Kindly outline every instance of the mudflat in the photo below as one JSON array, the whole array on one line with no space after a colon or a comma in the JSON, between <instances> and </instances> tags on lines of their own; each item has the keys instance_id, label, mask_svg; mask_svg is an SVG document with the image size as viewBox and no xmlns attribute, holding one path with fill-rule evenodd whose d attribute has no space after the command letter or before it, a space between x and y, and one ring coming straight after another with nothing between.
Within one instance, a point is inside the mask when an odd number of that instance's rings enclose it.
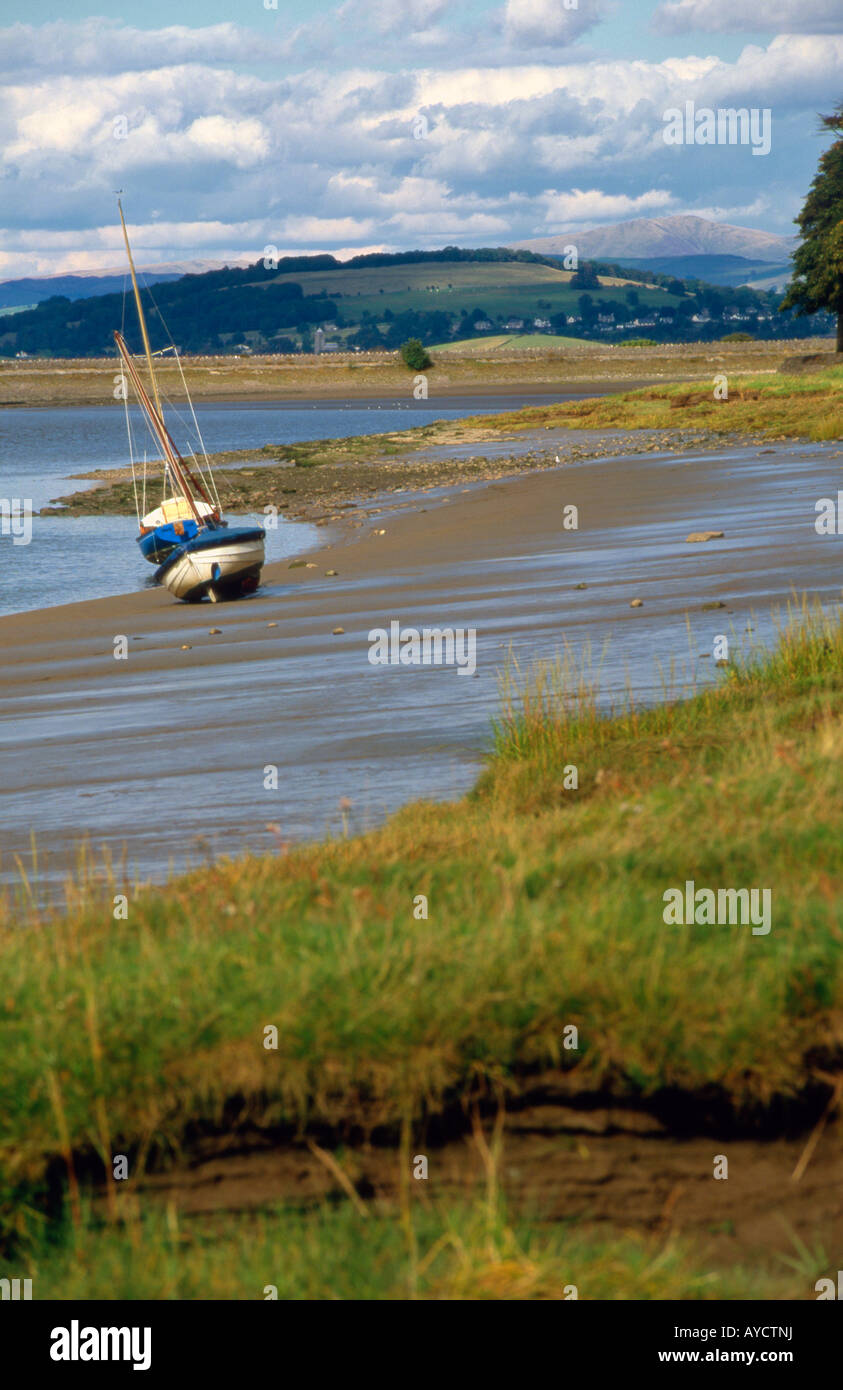
<instances>
[{"instance_id":1,"label":"mudflat","mask_svg":"<svg viewBox=\"0 0 843 1390\"><path fill-rule=\"evenodd\" d=\"M414 796L454 796L471 786L483 754L509 649L523 662L551 657L565 646L611 644L603 673L617 690L629 679L644 699L660 695L654 668L690 658L692 680L712 678L711 642L716 633L740 635L795 590L836 596L840 586L828 564L828 541L813 531L814 499L827 491L835 464L830 446L786 444L770 450L748 445L722 450L601 457L492 482L391 497L325 529L325 547L267 568L259 595L234 605L182 605L158 589L0 618L0 709L5 776L1 799L3 870L8 877L14 854L26 855L31 831L58 869L83 837L136 865L140 876L161 877L193 856L271 847L274 824L291 841L316 838L347 823L362 829ZM472 628L477 631L478 673L468 680L449 668L381 668L369 662L369 632L394 622ZM708 529L725 534L705 544L687 544L688 534ZM278 767L279 792L264 791L265 766ZM562 508L577 507L577 529L565 529ZM118 637L126 637L126 659L115 659Z\"/></svg>"}]
</instances>

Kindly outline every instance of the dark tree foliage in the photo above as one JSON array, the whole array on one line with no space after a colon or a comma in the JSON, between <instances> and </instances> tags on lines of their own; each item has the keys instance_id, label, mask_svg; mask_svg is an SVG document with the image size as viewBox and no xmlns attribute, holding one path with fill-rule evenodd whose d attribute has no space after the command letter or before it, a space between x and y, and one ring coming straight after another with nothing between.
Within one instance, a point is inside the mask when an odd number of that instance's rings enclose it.
<instances>
[{"instance_id":1,"label":"dark tree foliage","mask_svg":"<svg viewBox=\"0 0 843 1390\"><path fill-rule=\"evenodd\" d=\"M432 365L432 360L421 342L414 338L408 340L401 345L400 352L402 358L409 369L415 371L422 371Z\"/></svg>"},{"instance_id":2,"label":"dark tree foliage","mask_svg":"<svg viewBox=\"0 0 843 1390\"><path fill-rule=\"evenodd\" d=\"M780 308L795 309L798 315L812 314L823 308L837 315L837 353L843 353L843 138L838 138L820 157L818 168L802 210L796 220L803 240L794 255L794 277ZM824 129L843 137L843 102L833 114L820 117Z\"/></svg>"},{"instance_id":3,"label":"dark tree foliage","mask_svg":"<svg viewBox=\"0 0 843 1390\"><path fill-rule=\"evenodd\" d=\"M587 262L583 262L573 276L570 282L570 288L584 290L600 288L600 282L594 264Z\"/></svg>"}]
</instances>

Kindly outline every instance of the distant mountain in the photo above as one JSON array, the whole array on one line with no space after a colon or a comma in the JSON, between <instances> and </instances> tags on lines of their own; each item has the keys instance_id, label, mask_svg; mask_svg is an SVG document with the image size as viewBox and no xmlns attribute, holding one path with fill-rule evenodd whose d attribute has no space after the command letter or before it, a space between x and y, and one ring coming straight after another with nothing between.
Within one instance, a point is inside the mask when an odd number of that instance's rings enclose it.
<instances>
[{"instance_id":1,"label":"distant mountain","mask_svg":"<svg viewBox=\"0 0 843 1390\"><path fill-rule=\"evenodd\" d=\"M34 305L58 295L74 300L105 294L122 292L128 276L127 268L116 266L69 274L61 274L44 277L30 277L0 281L0 309ZM193 274L220 269L230 264L246 265L249 258L241 257L228 262L196 260L170 262L138 267L139 274L143 282L148 285L175 280L186 274Z\"/></svg>"},{"instance_id":2,"label":"distant mountain","mask_svg":"<svg viewBox=\"0 0 843 1390\"><path fill-rule=\"evenodd\" d=\"M584 230L571 231L556 236L524 240L513 245L543 255L561 255L565 246L576 245L580 258L619 262L631 257L640 261L666 258L712 256L738 256L752 262L772 263L778 266L787 263L797 239L716 222L692 214L660 218L640 219Z\"/></svg>"}]
</instances>

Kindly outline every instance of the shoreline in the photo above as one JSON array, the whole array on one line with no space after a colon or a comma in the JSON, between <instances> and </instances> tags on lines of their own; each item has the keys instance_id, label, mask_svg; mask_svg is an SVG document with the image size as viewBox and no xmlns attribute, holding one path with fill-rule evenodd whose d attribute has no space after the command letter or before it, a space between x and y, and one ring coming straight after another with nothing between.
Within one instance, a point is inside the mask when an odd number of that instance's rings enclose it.
<instances>
[{"instance_id":1,"label":"shoreline","mask_svg":"<svg viewBox=\"0 0 843 1390\"><path fill-rule=\"evenodd\" d=\"M383 509L396 494L423 494L435 489L487 482L600 458L628 456L668 450L685 454L707 448L724 448L739 441L705 429L682 428L653 430L521 428L514 435L501 428L474 424L475 416L462 421L440 422L388 435L354 436L209 455L225 513L265 513L270 506L286 520L324 525L349 519L340 513L353 510L364 519L369 513L364 508ZM136 509L130 469L120 468L75 475L76 479L97 485L56 498L38 514L59 517L110 515L131 516ZM157 460L148 476L154 482L162 473Z\"/></svg>"},{"instance_id":2,"label":"shoreline","mask_svg":"<svg viewBox=\"0 0 843 1390\"><path fill-rule=\"evenodd\" d=\"M766 615L796 588L831 598L838 591L821 536L805 541L791 502L795 486L813 497L832 451L779 446L772 462L746 444L686 457L669 452L608 456L387 501L395 510L326 524L323 544L265 567L263 586L253 598L221 606L179 604L160 587L0 617L0 711L10 732L3 742L8 785L1 793L5 868L16 854L28 862L30 829L63 866L82 837L159 878L168 861L207 852L238 853L272 848L267 825L278 822L295 843L341 832L339 798L349 798L365 824L377 823L413 795L436 799L460 794L475 781L499 696L497 681L510 649L522 664L583 644L613 642L605 672L621 695L628 670L642 699L659 698L651 660L688 660L689 618L703 656L714 632L737 632L758 608ZM477 628L478 675L465 681L446 669L397 673L368 663L368 633L397 619L405 624ZM269 763L279 766L280 804L264 803L260 769ZM564 533L561 507L573 501L579 507L580 531ZM726 531L724 540L688 546L687 535L711 527ZM180 806L178 825L162 826L159 806L174 795ZM694 657L693 679L711 679L713 663ZM115 636L126 637L127 660L115 660ZM759 515L756 492L762 480L769 501ZM228 769L224 802L217 793L221 769Z\"/></svg>"},{"instance_id":3,"label":"shoreline","mask_svg":"<svg viewBox=\"0 0 843 1390\"><path fill-rule=\"evenodd\" d=\"M830 339L803 339L701 342L635 347L585 339L564 349L485 351L482 338L470 352L439 352L427 373L431 394L447 399L454 396L564 393L566 386L588 394L593 388L627 390L644 381L682 381L707 378L723 367L736 372L762 373L776 370L783 360L795 354L822 353L834 358L834 342ZM193 401L319 401L335 398L412 397L415 373L402 364L394 352L310 356L186 357L183 361ZM119 370L117 357L94 359L0 359L0 409L114 405L114 379ZM176 401L184 398L179 371L162 362L157 370L164 395Z\"/></svg>"}]
</instances>

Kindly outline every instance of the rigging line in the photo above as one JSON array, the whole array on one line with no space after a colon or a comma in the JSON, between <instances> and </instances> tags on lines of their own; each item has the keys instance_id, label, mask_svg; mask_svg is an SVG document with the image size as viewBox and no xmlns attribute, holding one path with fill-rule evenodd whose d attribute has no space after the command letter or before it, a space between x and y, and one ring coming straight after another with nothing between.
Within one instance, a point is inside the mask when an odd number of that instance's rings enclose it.
<instances>
[{"instance_id":1,"label":"rigging line","mask_svg":"<svg viewBox=\"0 0 843 1390\"><path fill-rule=\"evenodd\" d=\"M121 380L123 388L123 399L129 446L135 506L139 530L141 526L141 513L139 509L138 498L137 479L136 475L132 431L129 414L128 393L125 372L121 361Z\"/></svg>"},{"instance_id":2,"label":"rigging line","mask_svg":"<svg viewBox=\"0 0 843 1390\"><path fill-rule=\"evenodd\" d=\"M213 473L204 443L184 376L179 353L166 320L148 283L145 288L158 317L159 323L168 338L178 365L184 390L188 400L194 425L206 463L208 472L208 481L211 491L211 495L216 504L217 511L221 513L222 508ZM191 448L191 453L196 464L200 482L200 490L204 490L205 474L195 455L195 449ZM176 414L186 431L187 427L172 400L165 396L172 411ZM193 482L198 482L194 477Z\"/></svg>"},{"instance_id":3,"label":"rigging line","mask_svg":"<svg viewBox=\"0 0 843 1390\"><path fill-rule=\"evenodd\" d=\"M164 452L162 474L162 501L166 498L168 489L173 491L168 460ZM160 440L156 436L151 423L145 411L141 409L142 419L156 449L162 452ZM144 450L144 458L142 515L146 515L147 506L146 502L147 464L146 450ZM121 358L121 370L125 376L125 367ZM130 450L132 445L132 438L130 434ZM138 400L139 407L142 404Z\"/></svg>"},{"instance_id":4,"label":"rigging line","mask_svg":"<svg viewBox=\"0 0 843 1390\"><path fill-rule=\"evenodd\" d=\"M180 354L176 350L175 357L178 364L183 387L190 409L193 422L205 462L212 490L218 507L220 507L220 501L211 463L204 442L184 375ZM201 468L197 459L197 467Z\"/></svg>"},{"instance_id":5,"label":"rigging line","mask_svg":"<svg viewBox=\"0 0 843 1390\"><path fill-rule=\"evenodd\" d=\"M179 355L173 344L174 355L179 366L185 394L191 413L195 430L204 456L206 467L203 467L196 453L195 443L191 435L190 427L173 400L159 384L159 394L168 407L170 413L175 416L184 431L188 442L184 447L185 458L189 456L195 465L198 476L210 491L206 494L209 501L215 502L217 509L221 511L222 507L209 457L206 451L181 364Z\"/></svg>"},{"instance_id":6,"label":"rigging line","mask_svg":"<svg viewBox=\"0 0 843 1390\"><path fill-rule=\"evenodd\" d=\"M135 455L133 434L129 409L128 392L128 384L124 365L118 354L122 392L131 466L134 501L139 531L142 524L142 516L145 512L145 504L142 512L139 507L137 478L135 466ZM121 332L125 325L126 303L126 278L124 274L121 321ZM145 502L145 475L144 477L144 504Z\"/></svg>"},{"instance_id":7,"label":"rigging line","mask_svg":"<svg viewBox=\"0 0 843 1390\"><path fill-rule=\"evenodd\" d=\"M218 507L221 506L212 468L187 385L180 354L168 326L151 288L148 284L144 287L157 314L159 322L169 341L179 371L183 389L189 407L193 425L205 462L213 495ZM175 404L169 396L164 396L168 404L185 431L189 433L188 425ZM191 452L200 472L203 471L196 458L195 449L191 447ZM170 349L161 349L157 355Z\"/></svg>"}]
</instances>

